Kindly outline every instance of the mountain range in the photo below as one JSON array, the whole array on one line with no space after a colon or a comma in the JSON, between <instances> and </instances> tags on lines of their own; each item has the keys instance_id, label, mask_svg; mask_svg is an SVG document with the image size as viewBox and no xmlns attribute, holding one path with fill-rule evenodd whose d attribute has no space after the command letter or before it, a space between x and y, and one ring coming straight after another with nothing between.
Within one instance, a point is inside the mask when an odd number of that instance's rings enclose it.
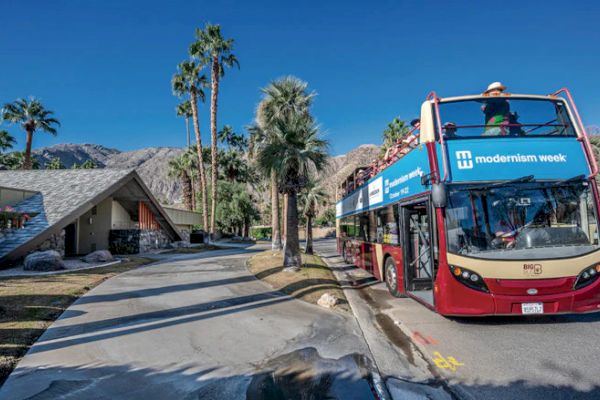
<instances>
[{"instance_id":1,"label":"mountain range","mask_svg":"<svg viewBox=\"0 0 600 400\"><path fill-rule=\"evenodd\" d=\"M59 144L42 148L32 151L33 155L42 167L55 158L59 158L66 167L70 168L75 164L80 165L88 160L92 160L100 168L135 168L145 182L155 195L159 201L165 204L177 205L181 204L181 188L178 180L168 176L168 162L183 153L183 148L161 147L150 147L126 152L96 144ZM368 164L378 155L379 147L372 144L367 144L359 146L346 154L330 157L327 167L319 173L319 177L332 202L335 196L335 186L347 175L359 166ZM260 201L268 201L269 196L264 193L257 193Z\"/></svg>"}]
</instances>

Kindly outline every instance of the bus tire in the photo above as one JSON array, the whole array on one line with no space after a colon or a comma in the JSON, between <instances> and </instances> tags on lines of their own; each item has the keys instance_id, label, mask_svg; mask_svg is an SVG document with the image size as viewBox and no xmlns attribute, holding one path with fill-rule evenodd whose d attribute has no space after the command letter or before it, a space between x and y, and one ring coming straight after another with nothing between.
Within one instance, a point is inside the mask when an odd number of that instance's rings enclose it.
<instances>
[{"instance_id":1,"label":"bus tire","mask_svg":"<svg viewBox=\"0 0 600 400\"><path fill-rule=\"evenodd\" d=\"M384 275L387 288L390 293L395 297L401 298L405 296L400 293L398 286L398 277L396 265L392 257L387 257L384 264Z\"/></svg>"}]
</instances>

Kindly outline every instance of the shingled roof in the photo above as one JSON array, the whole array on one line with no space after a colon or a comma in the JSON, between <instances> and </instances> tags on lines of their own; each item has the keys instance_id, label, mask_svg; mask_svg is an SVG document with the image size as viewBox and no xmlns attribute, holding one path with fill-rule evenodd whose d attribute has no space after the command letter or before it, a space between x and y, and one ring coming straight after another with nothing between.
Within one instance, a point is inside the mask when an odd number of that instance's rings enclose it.
<instances>
[{"instance_id":1,"label":"shingled roof","mask_svg":"<svg viewBox=\"0 0 600 400\"><path fill-rule=\"evenodd\" d=\"M154 209L160 214L157 219L174 240L182 240L179 232L137 173L132 169L123 170L117 169L75 169L73 170L39 170L17 171L0 171L0 187L25 190L38 193L14 205L17 211L38 214L26 225L27 229L23 229L18 232L20 238L15 237L14 240L0 243L0 261L15 253L22 256L23 251L17 251L23 244L39 244L48 236L82 215L92 207L134 179L148 198Z\"/></svg>"}]
</instances>

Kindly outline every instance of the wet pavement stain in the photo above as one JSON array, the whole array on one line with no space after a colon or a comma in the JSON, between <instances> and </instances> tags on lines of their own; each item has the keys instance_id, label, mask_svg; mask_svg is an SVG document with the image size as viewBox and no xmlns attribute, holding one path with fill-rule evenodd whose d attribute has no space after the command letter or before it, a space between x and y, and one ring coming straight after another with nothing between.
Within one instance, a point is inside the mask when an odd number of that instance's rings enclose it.
<instances>
[{"instance_id":1,"label":"wet pavement stain","mask_svg":"<svg viewBox=\"0 0 600 400\"><path fill-rule=\"evenodd\" d=\"M309 347L280 356L269 361L262 367L263 371L254 376L247 389L246 394L246 400L329 400L374 399L372 382L370 376L370 361L364 355L353 353L337 359L322 358L315 348Z\"/></svg>"},{"instance_id":2,"label":"wet pavement stain","mask_svg":"<svg viewBox=\"0 0 600 400\"><path fill-rule=\"evenodd\" d=\"M381 329L388 339L404 353L407 359L410 364L416 366L414 351L416 350L410 338L404 334L404 332L396 326L393 320L385 314L378 313L380 314L376 314L376 320Z\"/></svg>"}]
</instances>

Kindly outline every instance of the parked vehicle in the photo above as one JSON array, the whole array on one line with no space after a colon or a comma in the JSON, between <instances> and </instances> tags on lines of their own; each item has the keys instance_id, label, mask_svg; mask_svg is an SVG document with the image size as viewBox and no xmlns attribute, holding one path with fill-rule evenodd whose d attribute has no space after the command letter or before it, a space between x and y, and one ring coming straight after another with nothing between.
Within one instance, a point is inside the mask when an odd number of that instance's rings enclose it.
<instances>
[{"instance_id":1,"label":"parked vehicle","mask_svg":"<svg viewBox=\"0 0 600 400\"><path fill-rule=\"evenodd\" d=\"M409 296L444 315L504 315L579 313L600 311L600 251L598 229L598 191L594 178L599 171L587 135L569 91L562 89L551 95L522 95L502 93L439 98L433 91L421 106L420 122L386 154L386 159L357 170L341 184L336 208L338 249L346 261L369 271L377 278L384 281L394 296Z\"/></svg>"}]
</instances>

